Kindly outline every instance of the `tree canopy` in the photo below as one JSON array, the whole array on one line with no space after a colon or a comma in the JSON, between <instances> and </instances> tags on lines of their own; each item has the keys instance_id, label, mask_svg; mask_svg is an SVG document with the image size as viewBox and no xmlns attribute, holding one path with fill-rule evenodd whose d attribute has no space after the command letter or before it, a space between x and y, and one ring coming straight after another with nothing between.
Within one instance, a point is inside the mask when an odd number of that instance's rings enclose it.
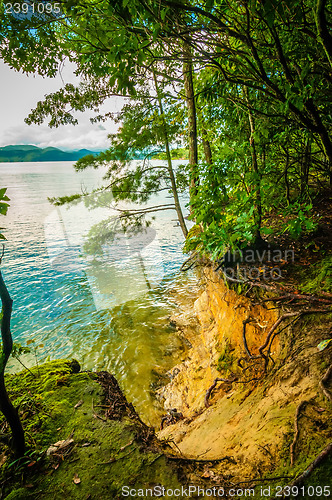
<instances>
[{"instance_id":1,"label":"tree canopy","mask_svg":"<svg viewBox=\"0 0 332 500\"><path fill-rule=\"evenodd\" d=\"M104 161L126 161L131 148L152 151L183 136L189 150L189 168L186 175L175 175L173 188L187 186L190 191L191 217L198 225L188 236L187 249L199 248L216 257L230 246L258 240L267 233L288 231L294 237L314 228L317 222L312 213L312 200L332 183L331 89L332 38L331 33L331 2L327 0L246 0L240 3L233 0L121 0L110 2L103 0L83 0L79 3L63 0L60 11L40 14L7 12L2 6L0 41L1 58L16 69L54 77L65 57L73 62L83 82L77 88L71 85L45 98L28 117L28 123L40 123L48 117L50 126L75 123L77 119L72 112L94 109L99 119L112 119L111 115L99 117L99 107L111 95L122 95L131 99L122 112L123 124L117 137L113 137L110 150L96 158L81 159L77 167L95 166ZM147 176L138 171L135 182L125 186L112 162L119 198L124 190L133 191L132 199L144 201L162 185L157 170ZM276 211L282 221L271 230L270 217ZM134 138L130 143L125 133L132 130Z\"/></svg>"}]
</instances>

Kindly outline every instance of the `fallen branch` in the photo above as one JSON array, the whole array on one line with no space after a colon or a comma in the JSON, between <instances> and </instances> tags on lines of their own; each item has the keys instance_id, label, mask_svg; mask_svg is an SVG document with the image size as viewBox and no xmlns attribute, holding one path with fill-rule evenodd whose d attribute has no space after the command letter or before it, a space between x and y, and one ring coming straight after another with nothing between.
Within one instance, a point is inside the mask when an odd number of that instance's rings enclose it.
<instances>
[{"instance_id":1,"label":"fallen branch","mask_svg":"<svg viewBox=\"0 0 332 500\"><path fill-rule=\"evenodd\" d=\"M329 380L332 374L332 363L329 368L327 370L325 374L321 380L319 384L320 387L325 396L332 402L332 396L330 392L325 386L325 385Z\"/></svg>"},{"instance_id":2,"label":"fallen branch","mask_svg":"<svg viewBox=\"0 0 332 500\"><path fill-rule=\"evenodd\" d=\"M297 443L299 432L298 422L302 408L304 408L306 405L308 401L303 401L297 406L294 419L294 427L295 431L293 441L291 444L290 449L290 454L291 466L295 465L294 464L295 451L295 447Z\"/></svg>"}]
</instances>

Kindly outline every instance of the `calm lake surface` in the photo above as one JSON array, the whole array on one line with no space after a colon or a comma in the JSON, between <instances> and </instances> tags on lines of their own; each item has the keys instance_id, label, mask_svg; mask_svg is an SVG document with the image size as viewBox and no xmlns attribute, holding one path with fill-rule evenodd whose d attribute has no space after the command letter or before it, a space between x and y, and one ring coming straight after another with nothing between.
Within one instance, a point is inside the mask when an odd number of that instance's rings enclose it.
<instances>
[{"instance_id":1,"label":"calm lake surface","mask_svg":"<svg viewBox=\"0 0 332 500\"><path fill-rule=\"evenodd\" d=\"M69 195L98 188L105 184L102 170L90 170L76 174L70 162L50 163L0 163L0 186L6 188L11 201L8 215L0 221L7 239L2 271L14 303L12 330L14 340L24 345L33 340L39 362L50 359L75 357L81 363L82 369L109 370L116 376L129 401L133 403L146 421L155 424L161 409L151 394L151 387L156 381L156 375L170 368L179 360L184 347L170 326L168 318L176 307L176 298L184 294L189 300L197 294L197 281L194 276L180 275L179 268L185 258L181 250L183 239L181 230L172 219L176 218L175 212L170 210L158 212L155 220L147 232L131 236L119 232L119 212L111 208L112 200L109 194L97 199L89 197L73 206L55 207L48 202L48 197ZM92 245L87 236L91 229L98 243L105 236L104 246ZM149 206L173 201L164 194L162 198L155 198L149 202ZM21 358L28 366L36 363L32 353ZM11 361L9 369L15 370L19 367ZM90 242L89 253L86 246Z\"/></svg>"}]
</instances>

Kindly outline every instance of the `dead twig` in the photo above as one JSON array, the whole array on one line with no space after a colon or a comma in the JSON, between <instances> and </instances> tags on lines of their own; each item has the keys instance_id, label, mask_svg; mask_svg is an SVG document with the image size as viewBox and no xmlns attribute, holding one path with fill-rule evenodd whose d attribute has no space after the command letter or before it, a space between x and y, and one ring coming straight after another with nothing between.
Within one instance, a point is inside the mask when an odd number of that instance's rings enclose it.
<instances>
[{"instance_id":1,"label":"dead twig","mask_svg":"<svg viewBox=\"0 0 332 500\"><path fill-rule=\"evenodd\" d=\"M120 452L125 451L123 450L130 446L134 443L134 439L133 439L125 445L120 448L119 450Z\"/></svg>"},{"instance_id":2,"label":"dead twig","mask_svg":"<svg viewBox=\"0 0 332 500\"><path fill-rule=\"evenodd\" d=\"M245 481L241 481L232 485L234 487L243 484L249 484L253 482L263 482L274 481L284 479L290 479L293 477L291 476L278 476L276 477L259 478L255 478L249 479Z\"/></svg>"},{"instance_id":3,"label":"dead twig","mask_svg":"<svg viewBox=\"0 0 332 500\"><path fill-rule=\"evenodd\" d=\"M99 419L105 422L107 421L106 418L104 418L97 414L94 407L94 401L92 397L92 413L94 418Z\"/></svg>"},{"instance_id":4,"label":"dead twig","mask_svg":"<svg viewBox=\"0 0 332 500\"><path fill-rule=\"evenodd\" d=\"M189 463L200 463L204 464L208 463L217 464L221 462L226 460L235 464L236 464L236 462L234 458L227 456L224 457L219 459L197 459L180 457L168 455L165 455L167 459L172 460Z\"/></svg>"}]
</instances>

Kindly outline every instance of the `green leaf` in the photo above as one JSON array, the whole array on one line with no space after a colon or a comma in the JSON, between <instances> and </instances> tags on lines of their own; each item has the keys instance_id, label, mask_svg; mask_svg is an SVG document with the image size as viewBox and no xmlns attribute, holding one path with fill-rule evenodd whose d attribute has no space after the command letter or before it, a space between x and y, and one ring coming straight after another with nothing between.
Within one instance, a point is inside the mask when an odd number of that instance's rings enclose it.
<instances>
[{"instance_id":1,"label":"green leaf","mask_svg":"<svg viewBox=\"0 0 332 500\"><path fill-rule=\"evenodd\" d=\"M168 9L166 8L164 9L162 9L160 13L161 20L164 21L165 21L165 20L167 13Z\"/></svg>"},{"instance_id":2,"label":"green leaf","mask_svg":"<svg viewBox=\"0 0 332 500\"><path fill-rule=\"evenodd\" d=\"M211 11L214 5L214 0L206 0L205 8L207 11Z\"/></svg>"}]
</instances>

